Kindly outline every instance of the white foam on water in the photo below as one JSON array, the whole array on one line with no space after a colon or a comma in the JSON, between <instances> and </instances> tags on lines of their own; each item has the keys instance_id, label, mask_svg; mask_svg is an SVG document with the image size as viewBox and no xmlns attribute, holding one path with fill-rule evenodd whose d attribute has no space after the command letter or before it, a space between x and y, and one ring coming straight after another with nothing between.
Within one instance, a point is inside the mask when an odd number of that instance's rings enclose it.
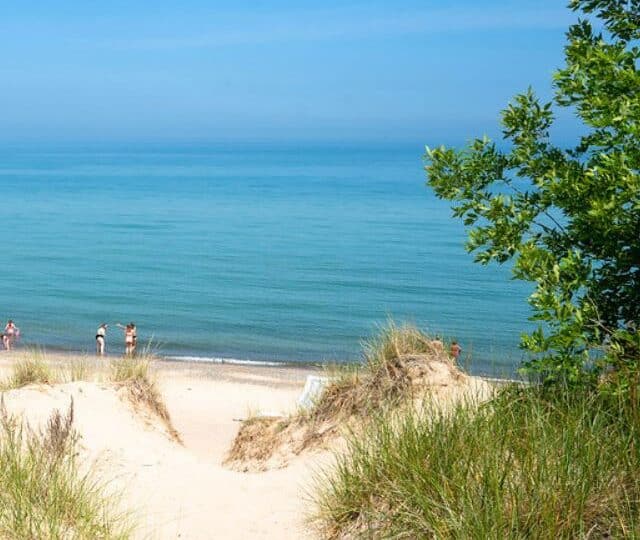
<instances>
[{"instance_id":1,"label":"white foam on water","mask_svg":"<svg viewBox=\"0 0 640 540\"><path fill-rule=\"evenodd\" d=\"M196 362L207 363L224 364L243 365L266 366L281 366L286 365L282 362L264 361L216 357L186 356L166 356L165 359L170 360L189 362Z\"/></svg>"}]
</instances>

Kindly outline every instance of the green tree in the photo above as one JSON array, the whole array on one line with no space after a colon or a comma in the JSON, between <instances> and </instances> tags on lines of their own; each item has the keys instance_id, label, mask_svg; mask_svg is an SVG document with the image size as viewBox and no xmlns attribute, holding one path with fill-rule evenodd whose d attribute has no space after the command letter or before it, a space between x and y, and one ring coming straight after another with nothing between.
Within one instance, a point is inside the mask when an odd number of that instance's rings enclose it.
<instances>
[{"instance_id":1,"label":"green tree","mask_svg":"<svg viewBox=\"0 0 640 540\"><path fill-rule=\"evenodd\" d=\"M513 261L513 276L536 283L529 301L533 310L532 319L541 323L533 333L522 336L521 346L532 354L523 368L540 375L547 381L579 382L605 368L638 369L638 325L640 318L640 78L639 70L640 0L573 0L568 7L587 16L569 28L565 50L566 65L554 75L555 98L553 103L541 103L531 90L515 97L501 115L506 152L485 137L474 141L462 151L442 147L426 150L427 181L439 197L453 202L453 213L469 227L468 248L480 263ZM584 133L573 148L565 149L552 144L549 132L554 120L553 106L571 108L584 125ZM591 20L600 28L596 33Z\"/></svg>"}]
</instances>

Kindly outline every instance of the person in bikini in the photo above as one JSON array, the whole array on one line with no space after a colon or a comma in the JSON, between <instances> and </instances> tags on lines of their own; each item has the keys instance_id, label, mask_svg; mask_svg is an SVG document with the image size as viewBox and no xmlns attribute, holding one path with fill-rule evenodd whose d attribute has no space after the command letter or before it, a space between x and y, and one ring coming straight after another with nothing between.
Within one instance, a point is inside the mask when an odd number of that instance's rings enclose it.
<instances>
[{"instance_id":1,"label":"person in bikini","mask_svg":"<svg viewBox=\"0 0 640 540\"><path fill-rule=\"evenodd\" d=\"M96 352L98 356L104 356L105 352L106 337L106 333L108 325L106 323L102 323L97 329L95 338L96 340Z\"/></svg>"},{"instance_id":2,"label":"person in bikini","mask_svg":"<svg viewBox=\"0 0 640 540\"><path fill-rule=\"evenodd\" d=\"M12 320L8 320L3 332L2 337L3 344L6 350L11 350L13 344L15 340L19 335L19 331Z\"/></svg>"},{"instance_id":3,"label":"person in bikini","mask_svg":"<svg viewBox=\"0 0 640 540\"><path fill-rule=\"evenodd\" d=\"M116 325L124 330L125 344L125 356L133 356L135 352L137 338L136 325L132 322L124 326L119 323Z\"/></svg>"}]
</instances>

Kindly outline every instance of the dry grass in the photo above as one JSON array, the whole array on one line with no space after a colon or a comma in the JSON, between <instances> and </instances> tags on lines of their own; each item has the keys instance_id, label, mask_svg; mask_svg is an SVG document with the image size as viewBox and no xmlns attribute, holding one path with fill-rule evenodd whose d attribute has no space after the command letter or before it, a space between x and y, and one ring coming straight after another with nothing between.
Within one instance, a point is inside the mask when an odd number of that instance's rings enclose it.
<instances>
[{"instance_id":1,"label":"dry grass","mask_svg":"<svg viewBox=\"0 0 640 540\"><path fill-rule=\"evenodd\" d=\"M432 339L414 326L389 323L377 336L363 345L363 362L360 366L336 368L331 374L330 381L318 398L312 408L286 418L253 418L244 422L225 461L235 468L261 469L277 453L281 454L280 466L290 457L322 445L335 436L346 426L360 423L382 408L395 408L424 394L435 384L461 383L466 377L455 365L446 353L441 342Z\"/></svg>"},{"instance_id":2,"label":"dry grass","mask_svg":"<svg viewBox=\"0 0 640 540\"><path fill-rule=\"evenodd\" d=\"M442 364L446 371L446 376L460 381L464 376L445 351L442 343L431 338L412 325L404 325L398 326L391 322L375 337L364 344L364 364L359 370L347 369L333 378L310 412L314 419L324 421L338 418L363 417L382 406L395 406L404 400L412 398L421 392L430 384L431 366L434 362Z\"/></svg>"},{"instance_id":3,"label":"dry grass","mask_svg":"<svg viewBox=\"0 0 640 540\"><path fill-rule=\"evenodd\" d=\"M231 463L236 461L243 464L264 462L270 458L274 450L272 442L288 425L287 419L271 417L254 417L248 419L243 422L240 429L228 454L226 462Z\"/></svg>"},{"instance_id":4,"label":"dry grass","mask_svg":"<svg viewBox=\"0 0 640 540\"><path fill-rule=\"evenodd\" d=\"M233 443L224 460L224 464L236 470L247 472L256 472L274 468L281 468L287 465L292 458L306 451L323 446L336 432L337 428L335 424L310 422L306 415L295 415L288 417L255 417L247 419L242 423Z\"/></svg>"},{"instance_id":5,"label":"dry grass","mask_svg":"<svg viewBox=\"0 0 640 540\"><path fill-rule=\"evenodd\" d=\"M158 387L157 380L151 372L151 358L137 358L126 358L115 360L111 364L111 380L122 387L126 388L128 397L134 406L141 406L150 411L162 420L170 436L177 442L182 442L179 434L172 423L170 415Z\"/></svg>"}]
</instances>

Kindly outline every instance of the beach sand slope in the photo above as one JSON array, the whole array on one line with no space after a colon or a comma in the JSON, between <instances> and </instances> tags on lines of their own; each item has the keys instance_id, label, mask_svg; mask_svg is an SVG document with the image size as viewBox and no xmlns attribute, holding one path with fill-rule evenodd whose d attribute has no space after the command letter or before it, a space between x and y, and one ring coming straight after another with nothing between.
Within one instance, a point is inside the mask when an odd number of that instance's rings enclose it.
<instances>
[{"instance_id":1,"label":"beach sand slope","mask_svg":"<svg viewBox=\"0 0 640 540\"><path fill-rule=\"evenodd\" d=\"M101 478L110 480L109 488L120 493L123 507L132 510L138 526L136 537L159 539L247 539L301 539L313 537L305 523L305 511L310 507L305 496L319 455L300 458L288 468L253 474L232 471L222 466L222 461L239 427L238 420L262 412L283 414L292 410L303 384L303 373L284 381L259 370L223 370L203 376L198 370L168 368L159 372L162 392L176 428L180 433L184 444L180 445L171 439L162 423L147 411L135 410L122 390L107 382L77 382L53 385L35 385L4 392L4 402L9 413L23 416L35 429L46 421L55 408L65 413L73 398L76 429L80 435L81 457L86 464L94 464Z\"/></svg>"}]
</instances>

